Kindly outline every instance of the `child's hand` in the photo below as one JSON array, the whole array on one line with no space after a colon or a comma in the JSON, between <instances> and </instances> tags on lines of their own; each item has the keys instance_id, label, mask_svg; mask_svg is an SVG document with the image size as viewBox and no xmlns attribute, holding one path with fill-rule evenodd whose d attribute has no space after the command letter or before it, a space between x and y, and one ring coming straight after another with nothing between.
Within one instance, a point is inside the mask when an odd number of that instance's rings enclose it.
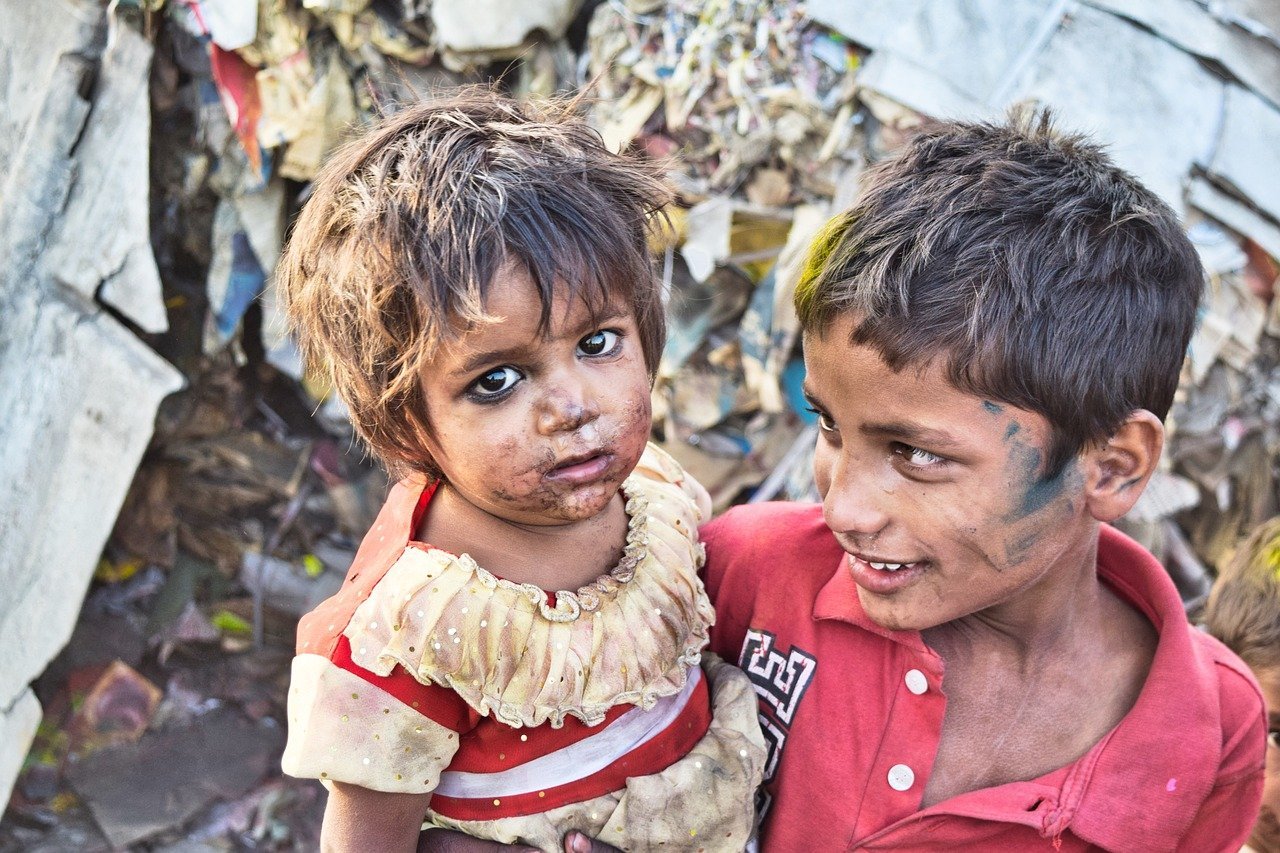
<instances>
[{"instance_id":1,"label":"child's hand","mask_svg":"<svg viewBox=\"0 0 1280 853\"><path fill-rule=\"evenodd\" d=\"M496 853L501 850L510 853L540 853L536 848L514 845L505 845L498 842L479 839L452 830L432 829L420 833L417 849L417 853Z\"/></svg>"},{"instance_id":2,"label":"child's hand","mask_svg":"<svg viewBox=\"0 0 1280 853\"><path fill-rule=\"evenodd\" d=\"M618 849L597 840L593 839L578 831L574 831L567 834L564 839L564 853L622 853Z\"/></svg>"}]
</instances>

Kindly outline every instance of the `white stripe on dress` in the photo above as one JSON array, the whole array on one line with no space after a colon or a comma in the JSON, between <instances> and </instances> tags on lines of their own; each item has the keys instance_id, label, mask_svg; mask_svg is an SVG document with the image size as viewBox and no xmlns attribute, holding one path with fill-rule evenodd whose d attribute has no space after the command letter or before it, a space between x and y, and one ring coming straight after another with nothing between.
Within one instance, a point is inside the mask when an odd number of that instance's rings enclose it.
<instances>
[{"instance_id":1,"label":"white stripe on dress","mask_svg":"<svg viewBox=\"0 0 1280 853\"><path fill-rule=\"evenodd\" d=\"M692 693L703 676L699 666L691 666L686 683L680 693L659 699L653 708L647 711L637 707L621 716L590 737L506 770L489 773L443 771L434 793L447 797L467 799L512 796L565 785L587 778L656 737L676 719L685 708Z\"/></svg>"}]
</instances>

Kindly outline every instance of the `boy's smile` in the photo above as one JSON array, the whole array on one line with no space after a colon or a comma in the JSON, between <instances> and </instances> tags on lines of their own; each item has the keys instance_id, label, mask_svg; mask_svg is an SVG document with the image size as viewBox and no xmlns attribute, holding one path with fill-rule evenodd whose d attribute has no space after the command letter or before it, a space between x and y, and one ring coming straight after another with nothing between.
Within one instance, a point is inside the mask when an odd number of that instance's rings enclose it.
<instances>
[{"instance_id":1,"label":"boy's smile","mask_svg":"<svg viewBox=\"0 0 1280 853\"><path fill-rule=\"evenodd\" d=\"M1054 476L1044 477L1042 460L1050 439L1049 423L1040 415L964 393L949 382L940 358L921 370L892 371L874 348L850 343L854 320L848 315L837 317L822 334L809 333L805 338L806 393L821 422L814 467L826 521L843 547L864 609L875 622L890 628L923 630L974 614L999 620L1004 605L1017 599L1039 600L1045 588L1078 581L1077 574L1093 571L1097 523L1089 513L1079 466L1075 459ZM1013 612L1032 614L1025 606Z\"/></svg>"},{"instance_id":2,"label":"boy's smile","mask_svg":"<svg viewBox=\"0 0 1280 853\"><path fill-rule=\"evenodd\" d=\"M540 300L524 270L508 265L495 276L484 308L493 319L444 344L421 377L432 434L425 440L449 490L476 508L505 521L534 526L561 525L591 519L607 508L644 450L650 425L649 379L633 309L621 303L610 304L594 316L582 300L556 295L547 330L539 330Z\"/></svg>"}]
</instances>

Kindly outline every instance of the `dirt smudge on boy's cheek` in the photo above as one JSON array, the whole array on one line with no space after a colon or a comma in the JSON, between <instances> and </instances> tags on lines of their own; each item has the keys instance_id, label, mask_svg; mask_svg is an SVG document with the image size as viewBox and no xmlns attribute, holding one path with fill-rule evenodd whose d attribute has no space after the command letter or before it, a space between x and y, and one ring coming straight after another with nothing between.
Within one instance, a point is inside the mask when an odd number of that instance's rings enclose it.
<instances>
[{"instance_id":1,"label":"dirt smudge on boy's cheek","mask_svg":"<svg viewBox=\"0 0 1280 853\"><path fill-rule=\"evenodd\" d=\"M1018 518L1024 517L1041 511L1063 493L1068 481L1068 475L1074 466L1069 464L1051 477L1040 478L1033 482L1025 491L1017 513Z\"/></svg>"},{"instance_id":2,"label":"dirt smudge on boy's cheek","mask_svg":"<svg viewBox=\"0 0 1280 853\"><path fill-rule=\"evenodd\" d=\"M989 413L994 415L998 415L1002 413L1004 409L1004 407L991 401L983 400L981 404L984 409Z\"/></svg>"},{"instance_id":3,"label":"dirt smudge on boy's cheek","mask_svg":"<svg viewBox=\"0 0 1280 853\"><path fill-rule=\"evenodd\" d=\"M1004 518L1005 523L1012 523L1042 511L1063 493L1076 471L1075 461L1066 464L1056 473L1050 476L1043 476L1040 472L1043 456L1040 450L1015 437L1015 424L1011 424L1006 434L1006 442L1009 446L1006 468L1011 486L1016 490L1021 484L1021 497L1015 507Z\"/></svg>"},{"instance_id":4,"label":"dirt smudge on boy's cheek","mask_svg":"<svg viewBox=\"0 0 1280 853\"><path fill-rule=\"evenodd\" d=\"M1024 562L1040 538L1042 532L1040 528L1011 537L1005 544L1004 565L997 570L1002 571L1006 568L1012 568Z\"/></svg>"},{"instance_id":5,"label":"dirt smudge on boy's cheek","mask_svg":"<svg viewBox=\"0 0 1280 853\"><path fill-rule=\"evenodd\" d=\"M1040 477L1031 482L1023 494L1019 507L1004 518L1005 524L1013 525L1038 514L1056 504L1068 515L1074 513L1074 500L1067 499L1059 503L1059 499L1079 486L1082 482L1076 463L1072 461L1056 474L1049 477ZM1031 522L1033 526L1028 530L1019 531L1015 527L1005 542L1004 568L1016 566L1026 560L1039 541L1049 532L1053 520L1047 517L1042 521Z\"/></svg>"},{"instance_id":6,"label":"dirt smudge on boy's cheek","mask_svg":"<svg viewBox=\"0 0 1280 853\"><path fill-rule=\"evenodd\" d=\"M1017 421L1009 423L1004 436L1006 442L1014 437L1021 429L1021 425Z\"/></svg>"}]
</instances>

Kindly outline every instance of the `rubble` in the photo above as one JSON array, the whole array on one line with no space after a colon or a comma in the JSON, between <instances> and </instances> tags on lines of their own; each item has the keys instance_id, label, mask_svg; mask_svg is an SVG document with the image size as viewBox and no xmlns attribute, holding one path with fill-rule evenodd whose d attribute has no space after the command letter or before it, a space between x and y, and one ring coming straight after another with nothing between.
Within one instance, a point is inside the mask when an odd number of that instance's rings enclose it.
<instances>
[{"instance_id":1,"label":"rubble","mask_svg":"<svg viewBox=\"0 0 1280 853\"><path fill-rule=\"evenodd\" d=\"M1123 526L1162 556L1191 611L1202 601L1214 569L1250 525L1280 511L1280 299L1275 298L1280 238L1280 14L1261 0L878 0L754 3L639 0L459 3L452 0L119 0L54 0L55 14L31 4L0 5L0 217L0 308L17 335L0 335L1 470L0 638L25 652L0 669L0 785L18 780L0 828L0 849L314 850L325 796L319 786L278 776L283 700L296 617L334 590L387 490L387 478L356 447L341 403L303 369L277 313L272 277L289 226L327 152L379 112L442 89L479 80L538 95L586 90L585 109L609 146L667 160L681 199L653 253L668 295L669 334L654 388L654 437L708 487L717 511L742 501L814 498L811 463L816 427L798 392L803 375L792 297L809 240L856 195L860 175L930 117L996 117L1016 102L1052 104L1064 124L1089 130L1182 213L1209 272L1202 320L1188 354L1161 469Z\"/></svg>"}]
</instances>

